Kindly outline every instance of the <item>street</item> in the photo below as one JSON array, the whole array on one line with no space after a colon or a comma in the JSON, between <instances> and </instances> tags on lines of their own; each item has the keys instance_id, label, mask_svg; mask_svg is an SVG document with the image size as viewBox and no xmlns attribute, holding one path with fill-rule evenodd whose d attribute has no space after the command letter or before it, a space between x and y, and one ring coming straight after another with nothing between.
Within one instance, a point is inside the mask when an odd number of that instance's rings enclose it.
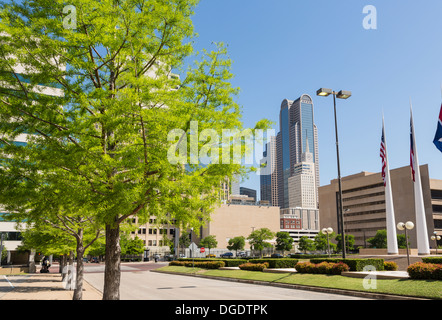
<instances>
[{"instance_id":1,"label":"street","mask_svg":"<svg viewBox=\"0 0 442 320\"><path fill-rule=\"evenodd\" d=\"M135 263L133 264L123 264L121 268L121 273L120 296L121 300L366 300L361 298L341 295L266 286L200 278L151 272L148 271L167 264L161 263ZM104 278L104 265L93 265L89 264L85 266L85 273L84 278L93 286L101 291L103 290Z\"/></svg>"}]
</instances>

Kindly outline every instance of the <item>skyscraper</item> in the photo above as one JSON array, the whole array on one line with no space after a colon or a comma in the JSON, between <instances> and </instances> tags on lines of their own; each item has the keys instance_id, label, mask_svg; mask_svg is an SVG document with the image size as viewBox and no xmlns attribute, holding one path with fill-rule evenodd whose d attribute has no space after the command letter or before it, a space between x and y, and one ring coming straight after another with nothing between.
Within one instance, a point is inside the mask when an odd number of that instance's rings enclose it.
<instances>
[{"instance_id":1,"label":"skyscraper","mask_svg":"<svg viewBox=\"0 0 442 320\"><path fill-rule=\"evenodd\" d=\"M314 176L316 192L316 209L317 207L317 189L319 185L319 164L317 130L314 120L313 103L312 98L308 95L304 94L295 101L285 99L281 104L280 117L280 131L277 136L276 141L278 188L278 199L279 205L282 209L290 207L290 194L296 191L289 187L289 178L293 176L295 172L295 166L302 162L302 156L307 150L307 148L311 148L312 160L314 167Z\"/></svg>"}]
</instances>

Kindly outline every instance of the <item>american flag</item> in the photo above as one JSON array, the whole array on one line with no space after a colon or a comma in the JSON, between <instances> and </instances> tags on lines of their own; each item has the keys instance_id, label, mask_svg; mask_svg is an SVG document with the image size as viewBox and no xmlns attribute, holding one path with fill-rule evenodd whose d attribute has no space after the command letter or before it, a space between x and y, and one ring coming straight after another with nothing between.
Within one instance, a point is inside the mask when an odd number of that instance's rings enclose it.
<instances>
[{"instance_id":1,"label":"american flag","mask_svg":"<svg viewBox=\"0 0 442 320\"><path fill-rule=\"evenodd\" d=\"M437 130L435 136L434 141L433 141L436 147L442 152L442 105L441 108L438 121Z\"/></svg>"},{"instance_id":2,"label":"american flag","mask_svg":"<svg viewBox=\"0 0 442 320\"><path fill-rule=\"evenodd\" d=\"M384 129L384 125L382 129L381 145L380 152L380 156L382 160L382 177L384 182L384 186L386 186L387 181L386 180L386 172L387 160L386 147Z\"/></svg>"},{"instance_id":3,"label":"american flag","mask_svg":"<svg viewBox=\"0 0 442 320\"><path fill-rule=\"evenodd\" d=\"M413 125L413 121L411 117L410 126L410 164L413 182L415 182L415 167L414 165L415 161L414 142L414 138L413 133L414 135Z\"/></svg>"}]
</instances>

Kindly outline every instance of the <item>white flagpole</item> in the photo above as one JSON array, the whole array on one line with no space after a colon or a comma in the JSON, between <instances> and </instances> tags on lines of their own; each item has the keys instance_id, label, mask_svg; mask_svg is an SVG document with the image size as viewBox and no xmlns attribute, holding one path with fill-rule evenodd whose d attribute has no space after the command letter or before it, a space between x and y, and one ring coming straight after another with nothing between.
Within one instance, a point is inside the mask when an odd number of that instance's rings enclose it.
<instances>
[{"instance_id":1,"label":"white flagpole","mask_svg":"<svg viewBox=\"0 0 442 320\"><path fill-rule=\"evenodd\" d=\"M411 131L413 140L413 144L414 160L413 160L415 172L414 192L415 198L416 229L417 238L418 254L421 255L429 255L430 253L428 235L423 196L419 164L416 144L412 111L411 98L410 100L410 111Z\"/></svg>"},{"instance_id":2,"label":"white flagpole","mask_svg":"<svg viewBox=\"0 0 442 320\"><path fill-rule=\"evenodd\" d=\"M398 254L398 247L396 231L396 227L394 209L392 191L391 183L389 166L388 161L388 156L384 121L384 117L383 115L382 124L382 128L384 137L385 153L385 160L386 164L385 173L385 179L386 183L385 188L386 215L387 239L387 248L388 254L393 255Z\"/></svg>"}]
</instances>

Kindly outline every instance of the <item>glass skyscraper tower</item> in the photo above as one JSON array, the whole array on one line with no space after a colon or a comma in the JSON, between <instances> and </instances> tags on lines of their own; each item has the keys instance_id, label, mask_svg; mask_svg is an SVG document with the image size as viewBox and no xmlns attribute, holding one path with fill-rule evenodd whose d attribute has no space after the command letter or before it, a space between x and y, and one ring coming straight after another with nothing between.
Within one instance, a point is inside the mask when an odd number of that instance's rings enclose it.
<instances>
[{"instance_id":1,"label":"glass skyscraper tower","mask_svg":"<svg viewBox=\"0 0 442 320\"><path fill-rule=\"evenodd\" d=\"M278 202L281 209L289 208L289 204L290 192L294 192L294 190L290 190L288 180L294 173L295 165L302 161L302 154L309 148L313 156L313 160L315 171L315 178L316 190L319 185L319 165L318 148L317 129L314 123L313 100L309 95L305 94L294 101L285 99L281 104L280 117L280 131L276 137L277 168Z\"/></svg>"}]
</instances>

